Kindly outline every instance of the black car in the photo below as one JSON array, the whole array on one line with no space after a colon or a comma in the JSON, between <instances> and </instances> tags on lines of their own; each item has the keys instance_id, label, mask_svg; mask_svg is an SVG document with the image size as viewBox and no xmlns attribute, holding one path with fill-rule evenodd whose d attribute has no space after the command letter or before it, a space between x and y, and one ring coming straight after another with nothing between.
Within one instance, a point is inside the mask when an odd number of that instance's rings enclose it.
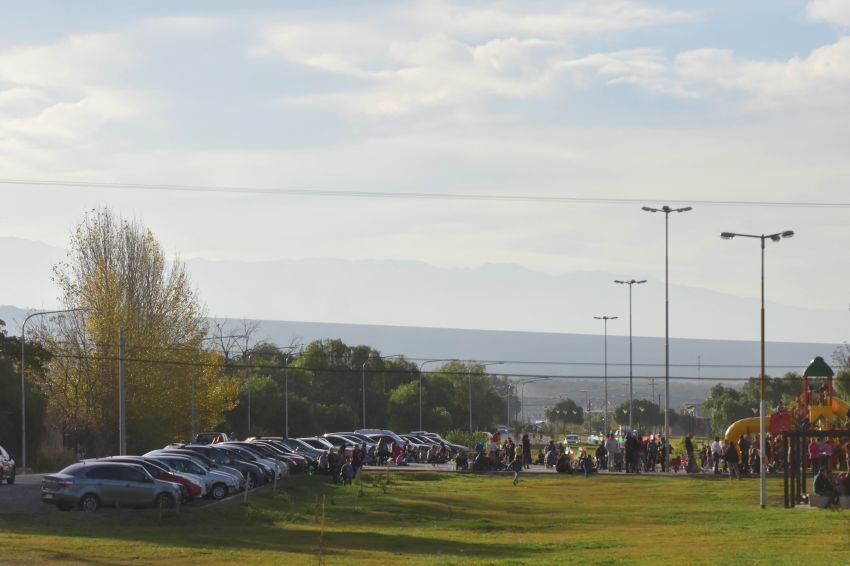
<instances>
[{"instance_id":1,"label":"black car","mask_svg":"<svg viewBox=\"0 0 850 566\"><path fill-rule=\"evenodd\" d=\"M0 483L5 480L8 484L12 484L15 482L16 474L16 465L15 461L9 453L0 445Z\"/></svg>"}]
</instances>

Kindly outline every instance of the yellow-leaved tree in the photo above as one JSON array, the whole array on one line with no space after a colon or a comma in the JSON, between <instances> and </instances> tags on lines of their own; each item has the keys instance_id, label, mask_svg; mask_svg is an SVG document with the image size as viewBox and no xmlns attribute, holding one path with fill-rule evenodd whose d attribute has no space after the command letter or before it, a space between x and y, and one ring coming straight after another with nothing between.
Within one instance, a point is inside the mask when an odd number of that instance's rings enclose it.
<instances>
[{"instance_id":1,"label":"yellow-leaved tree","mask_svg":"<svg viewBox=\"0 0 850 566\"><path fill-rule=\"evenodd\" d=\"M48 396L51 419L72 446L81 445L89 456L118 453L118 383L119 333L122 328L125 341L127 452L140 453L190 436L192 412L192 386L195 382L197 430L202 430L221 422L223 413L235 407L240 384L225 376L223 357L202 347L207 331L204 307L190 284L183 262L168 261L152 232L135 221L127 221L107 208L88 211L72 233L67 259L53 267L63 307L81 309L61 318L54 327L40 331L42 341L55 354L41 384Z\"/></svg>"}]
</instances>

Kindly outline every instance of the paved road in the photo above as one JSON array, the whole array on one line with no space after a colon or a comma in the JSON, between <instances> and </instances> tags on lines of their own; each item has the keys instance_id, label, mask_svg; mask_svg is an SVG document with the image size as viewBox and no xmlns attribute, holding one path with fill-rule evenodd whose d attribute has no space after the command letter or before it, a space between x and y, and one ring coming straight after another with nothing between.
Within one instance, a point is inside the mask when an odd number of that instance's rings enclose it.
<instances>
[{"instance_id":1,"label":"paved road","mask_svg":"<svg viewBox=\"0 0 850 566\"><path fill-rule=\"evenodd\" d=\"M17 476L14 484L10 485L3 483L0 487L0 514L47 512L51 510L54 506L42 503L40 498L42 474L33 474L31 475Z\"/></svg>"}]
</instances>

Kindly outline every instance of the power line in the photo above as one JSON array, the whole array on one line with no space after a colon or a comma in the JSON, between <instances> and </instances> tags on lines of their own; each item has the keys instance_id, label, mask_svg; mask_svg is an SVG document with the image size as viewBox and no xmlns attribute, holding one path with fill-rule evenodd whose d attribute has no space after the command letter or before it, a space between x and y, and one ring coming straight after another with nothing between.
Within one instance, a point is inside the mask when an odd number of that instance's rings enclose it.
<instances>
[{"instance_id":1,"label":"power line","mask_svg":"<svg viewBox=\"0 0 850 566\"><path fill-rule=\"evenodd\" d=\"M560 196L503 194L385 191L309 188L268 188L244 186L225 186L100 182L0 178L0 184L87 189L108 189L235 194L246 194L317 197L413 200L439 200L576 204L638 205L648 202L663 201L670 204L687 204L704 206L735 207L816 208L850 208L850 202L802 201L755 201L735 200L647 198Z\"/></svg>"},{"instance_id":2,"label":"power line","mask_svg":"<svg viewBox=\"0 0 850 566\"><path fill-rule=\"evenodd\" d=\"M398 374L407 375L419 370L389 369L366 369L287 366L280 364L258 364L254 363L242 364L223 364L178 360L149 359L126 357L124 361L133 363L157 364L190 367L207 367L223 369L276 369L281 370L287 368L291 371L305 371L321 373L338 373L359 376L364 371L368 374ZM492 376L526 378L579 379L590 380L603 379L603 376L593 375L533 374L512 372L495 374L479 374L485 376ZM53 354L54 358L99 361L119 361L119 356L101 356L66 354ZM745 382L756 378L744 377L735 377L701 378L693 376L671 376L671 379L689 381L740 381ZM435 371L420 372L427 375L441 375L459 377L468 377L470 372L462 371ZM628 376L608 376L609 379L628 379ZM641 376L642 379L650 379L652 376Z\"/></svg>"},{"instance_id":3,"label":"power line","mask_svg":"<svg viewBox=\"0 0 850 566\"><path fill-rule=\"evenodd\" d=\"M418 362L430 359L444 359L448 362L454 361L471 365L481 364L490 365L494 364L515 365L572 366L604 366L603 362L596 361L552 360L487 360L456 358L435 355L424 357L408 357L396 358L400 361ZM211 348L193 348L189 347L145 345L139 346L127 345L127 351L133 352L156 351L168 352L211 353L222 353L215 346ZM688 368L743 369L757 369L762 367L758 364L686 363L675 364L671 363L669 367ZM52 344L78 345L84 345L104 350L117 349L117 344L88 341L84 342L78 342L66 340L51 340ZM771 364L764 367L775 369L783 369L800 368L803 364L796 362L784 364ZM654 363L649 362L631 364L637 367L657 368L665 366L663 362ZM606 365L617 367L629 367L629 362L613 362L609 361ZM240 349L233 358L240 358L242 354ZM274 356L275 352L267 352L270 357ZM492 373L502 375L501 371ZM260 343L265 345L276 346L272 344Z\"/></svg>"}]
</instances>

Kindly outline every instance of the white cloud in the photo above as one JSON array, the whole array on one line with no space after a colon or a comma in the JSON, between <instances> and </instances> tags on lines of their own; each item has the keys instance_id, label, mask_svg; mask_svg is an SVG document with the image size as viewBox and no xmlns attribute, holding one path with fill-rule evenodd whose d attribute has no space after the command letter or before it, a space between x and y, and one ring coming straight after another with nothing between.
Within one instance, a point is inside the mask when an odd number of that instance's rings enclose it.
<instances>
[{"instance_id":1,"label":"white cloud","mask_svg":"<svg viewBox=\"0 0 850 566\"><path fill-rule=\"evenodd\" d=\"M806 7L806 14L809 19L815 21L821 21L834 24L841 26L850 27L850 3L846 0L810 0Z\"/></svg>"},{"instance_id":2,"label":"white cloud","mask_svg":"<svg viewBox=\"0 0 850 566\"><path fill-rule=\"evenodd\" d=\"M383 115L400 115L420 108L451 103L480 102L488 96L515 98L537 97L547 92L557 74L568 70L599 65L598 72L610 81L640 84L646 80L660 86L654 78L659 74L657 56L649 50L606 54L607 60L571 62L574 41L593 35L693 19L692 15L678 11L669 11L628 1L578 2L546 11L529 9L522 13L505 9L464 7L445 2L422 2L409 11L391 13L382 24L360 21L331 22L289 20L285 23L267 26L251 52L258 56L271 56L356 80L354 85L336 92L322 92L283 98L285 104L305 104L347 112ZM623 72L611 69L618 64Z\"/></svg>"},{"instance_id":3,"label":"white cloud","mask_svg":"<svg viewBox=\"0 0 850 566\"><path fill-rule=\"evenodd\" d=\"M757 103L769 105L791 102L817 106L827 102L846 102L846 89L850 83L850 37L842 37L835 43L814 49L806 58L794 57L787 60L762 60L737 57L731 50L719 49L701 49L682 52L674 59L674 75L685 85L691 85L695 88L738 91L752 95Z\"/></svg>"},{"instance_id":4,"label":"white cloud","mask_svg":"<svg viewBox=\"0 0 850 566\"><path fill-rule=\"evenodd\" d=\"M527 36L563 39L569 37L585 36L695 20L697 16L689 12L659 8L628 0L589 0L547 3L550 9L536 9L529 4L523 2L523 10L505 8L504 4L497 4L498 8L490 7L486 8L466 7L455 3L429 0L421 3L409 13L408 21L417 23L428 28L466 36Z\"/></svg>"}]
</instances>

